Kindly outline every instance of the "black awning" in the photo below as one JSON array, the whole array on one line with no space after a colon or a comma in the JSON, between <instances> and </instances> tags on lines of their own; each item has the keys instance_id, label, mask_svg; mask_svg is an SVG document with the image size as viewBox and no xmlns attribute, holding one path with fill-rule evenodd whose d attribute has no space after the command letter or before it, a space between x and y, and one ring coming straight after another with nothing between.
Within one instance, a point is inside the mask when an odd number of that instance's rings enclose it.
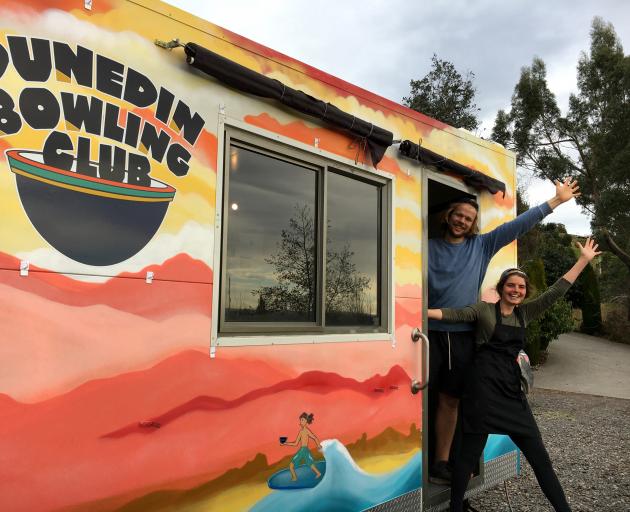
<instances>
[{"instance_id":1,"label":"black awning","mask_svg":"<svg viewBox=\"0 0 630 512\"><path fill-rule=\"evenodd\" d=\"M345 112L331 104L315 98L301 91L290 88L278 80L272 79L238 64L194 43L187 43L184 47L187 57L187 62L194 67L230 86L241 91L261 97L274 99L291 108L300 112L323 120L338 128L345 130L359 138L369 151L374 167L380 162L386 150L393 143L393 134L390 132Z\"/></svg>"},{"instance_id":2,"label":"black awning","mask_svg":"<svg viewBox=\"0 0 630 512\"><path fill-rule=\"evenodd\" d=\"M404 156L428 165L434 166L440 169L460 176L466 184L477 189L485 189L494 194L500 191L505 197L506 185L502 182L488 176L480 172L465 166L418 145L408 140L403 140L399 147L399 152Z\"/></svg>"}]
</instances>

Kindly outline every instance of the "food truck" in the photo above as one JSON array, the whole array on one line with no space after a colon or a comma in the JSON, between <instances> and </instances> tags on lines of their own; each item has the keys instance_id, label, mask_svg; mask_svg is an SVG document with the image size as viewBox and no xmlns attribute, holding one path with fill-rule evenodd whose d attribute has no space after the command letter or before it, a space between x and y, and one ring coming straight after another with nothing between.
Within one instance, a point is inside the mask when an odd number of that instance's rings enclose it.
<instances>
[{"instance_id":1,"label":"food truck","mask_svg":"<svg viewBox=\"0 0 630 512\"><path fill-rule=\"evenodd\" d=\"M440 234L439 212L462 195L478 199L482 232L515 217L515 156L501 146L428 117L168 5L150 0L1 0L0 5L0 313L2 321L0 392L0 510L12 511L280 511L444 510L449 489L428 482L429 389L426 320L427 239ZM520 455L508 438L491 435L469 490L471 496L518 473ZM480 294L491 299L499 272L517 261L514 242L494 256Z\"/></svg>"}]
</instances>

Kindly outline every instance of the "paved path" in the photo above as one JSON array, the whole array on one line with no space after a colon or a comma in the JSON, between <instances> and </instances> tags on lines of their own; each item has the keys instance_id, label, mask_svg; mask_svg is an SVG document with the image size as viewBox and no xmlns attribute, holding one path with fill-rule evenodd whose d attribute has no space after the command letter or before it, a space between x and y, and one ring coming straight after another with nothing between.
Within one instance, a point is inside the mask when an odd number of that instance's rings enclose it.
<instances>
[{"instance_id":1,"label":"paved path","mask_svg":"<svg viewBox=\"0 0 630 512\"><path fill-rule=\"evenodd\" d=\"M561 336L550 344L547 362L534 374L536 388L548 389L620 398L630 399L630 345L613 342L600 338L578 333L568 333Z\"/></svg>"}]
</instances>

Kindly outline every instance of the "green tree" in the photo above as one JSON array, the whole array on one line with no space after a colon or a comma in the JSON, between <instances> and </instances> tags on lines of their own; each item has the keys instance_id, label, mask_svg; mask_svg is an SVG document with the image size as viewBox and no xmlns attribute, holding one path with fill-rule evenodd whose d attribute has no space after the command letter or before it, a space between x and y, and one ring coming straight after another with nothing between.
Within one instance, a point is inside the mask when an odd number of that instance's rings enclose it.
<instances>
[{"instance_id":1,"label":"green tree","mask_svg":"<svg viewBox=\"0 0 630 512\"><path fill-rule=\"evenodd\" d=\"M525 234L519 237L517 245L517 261L521 267L529 261L538 257L538 250L540 246L540 224L537 224ZM521 188L520 183L517 192L517 216L528 210L530 206L524 198L524 192Z\"/></svg>"},{"instance_id":2,"label":"green tree","mask_svg":"<svg viewBox=\"0 0 630 512\"><path fill-rule=\"evenodd\" d=\"M575 263L575 254L572 237L566 231L564 225L553 223L537 224L527 233L519 238L517 248L517 257L520 266L527 267L534 261L540 259L543 263L547 282L553 283L562 276ZM582 274L573 286L568 290L566 297L575 308L581 308L582 298ZM520 189L517 193L517 214L528 210L530 206L522 196Z\"/></svg>"},{"instance_id":3,"label":"green tree","mask_svg":"<svg viewBox=\"0 0 630 512\"><path fill-rule=\"evenodd\" d=\"M530 298L538 295L542 290L546 289L546 285L544 265L541 259L530 260L526 265L523 265L523 269L528 273L530 284L532 288ZM541 330L540 321L536 320L528 324L527 329L525 349L533 365L537 365L540 361L540 356Z\"/></svg>"},{"instance_id":4,"label":"green tree","mask_svg":"<svg viewBox=\"0 0 630 512\"><path fill-rule=\"evenodd\" d=\"M554 223L540 224L519 240L518 248L519 252L519 264L526 269L533 265L536 273L538 262L543 266L546 283L553 283L563 276L574 263L577 256L577 252L572 235L567 234L564 225ZM590 264L580 275L574 284L568 291L560 305L555 305L541 321L545 325L540 333L541 338L540 349L545 350L549 340L556 337L554 323L559 329L558 334L572 329L562 327L567 316L565 311L567 304L582 310L583 321L580 330L589 334L599 333L602 329L602 319L598 277Z\"/></svg>"},{"instance_id":5,"label":"green tree","mask_svg":"<svg viewBox=\"0 0 630 512\"><path fill-rule=\"evenodd\" d=\"M475 104L476 89L473 84L474 74L469 70L464 77L457 71L451 62L439 59L435 53L432 58L432 65L431 70L423 79L410 81L410 96L403 98L403 103L410 108L432 117L452 126L473 131L481 124L477 116L480 109Z\"/></svg>"},{"instance_id":6,"label":"green tree","mask_svg":"<svg viewBox=\"0 0 630 512\"><path fill-rule=\"evenodd\" d=\"M547 83L545 63L540 59L534 58L531 66L522 69L519 81L515 87L510 112L498 111L491 138L517 152L517 163L542 178L561 179L570 174L579 179L582 195L577 202L592 215L592 228L608 249L630 270L630 57L626 56L612 25L596 17L592 23L590 52L581 54L577 68L578 93L570 96L567 114L563 116ZM630 300L627 313L630 319Z\"/></svg>"},{"instance_id":7,"label":"green tree","mask_svg":"<svg viewBox=\"0 0 630 512\"><path fill-rule=\"evenodd\" d=\"M588 334L598 334L602 332L602 321L600 291L596 274L592 266L588 265L583 271L581 276L583 293L581 298L582 322L580 330Z\"/></svg>"}]
</instances>

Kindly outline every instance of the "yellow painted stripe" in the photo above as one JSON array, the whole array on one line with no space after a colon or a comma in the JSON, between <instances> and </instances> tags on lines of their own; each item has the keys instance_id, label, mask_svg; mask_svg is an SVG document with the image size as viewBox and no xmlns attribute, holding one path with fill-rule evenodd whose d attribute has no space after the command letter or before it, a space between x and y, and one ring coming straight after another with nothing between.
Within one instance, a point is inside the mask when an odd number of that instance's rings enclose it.
<instances>
[{"instance_id":1,"label":"yellow painted stripe","mask_svg":"<svg viewBox=\"0 0 630 512\"><path fill-rule=\"evenodd\" d=\"M422 268L421 262L422 262L420 253L409 250L408 248L397 245L395 248L395 263L396 267L403 268L415 268L419 270Z\"/></svg>"},{"instance_id":2,"label":"yellow painted stripe","mask_svg":"<svg viewBox=\"0 0 630 512\"><path fill-rule=\"evenodd\" d=\"M421 219L408 209L396 208L395 215L395 230L397 233L402 231L414 234L419 237L421 234L422 225L421 224Z\"/></svg>"}]
</instances>

